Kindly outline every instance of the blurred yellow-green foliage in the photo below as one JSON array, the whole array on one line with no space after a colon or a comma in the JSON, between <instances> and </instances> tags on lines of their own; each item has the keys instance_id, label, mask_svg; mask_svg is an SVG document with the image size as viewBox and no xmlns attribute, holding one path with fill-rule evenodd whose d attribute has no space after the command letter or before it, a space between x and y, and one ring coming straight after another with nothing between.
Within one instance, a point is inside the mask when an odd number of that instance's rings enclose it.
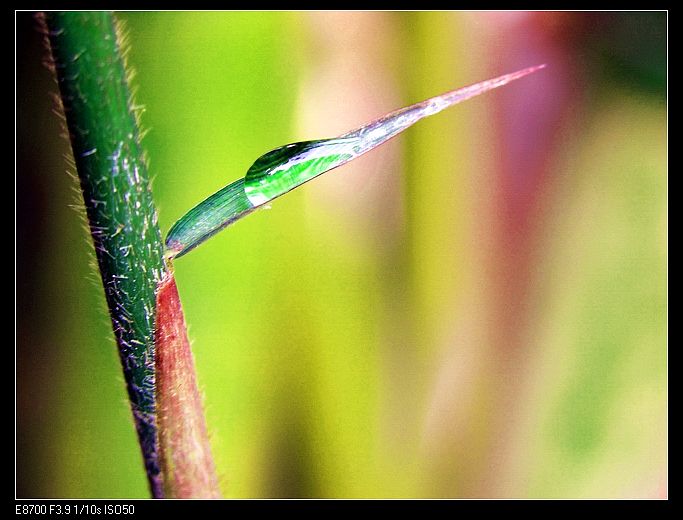
<instances>
[{"instance_id":1,"label":"blurred yellow-green foliage","mask_svg":"<svg viewBox=\"0 0 683 520\"><path fill-rule=\"evenodd\" d=\"M196 202L243 174L261 153L288 142L337 135L392 110L457 87L539 63L548 63L547 69L422 122L374 152L295 191L220 234L176 263L176 275L189 326L217 466L225 497L661 497L667 495L667 13L332 12L120 12L128 31L137 102L145 106L146 143L162 232ZM147 497L148 491L116 352L86 233L71 205L79 202L63 156L69 152L49 97L57 88L41 62L45 52L30 13L17 13L17 497Z\"/></svg>"}]
</instances>

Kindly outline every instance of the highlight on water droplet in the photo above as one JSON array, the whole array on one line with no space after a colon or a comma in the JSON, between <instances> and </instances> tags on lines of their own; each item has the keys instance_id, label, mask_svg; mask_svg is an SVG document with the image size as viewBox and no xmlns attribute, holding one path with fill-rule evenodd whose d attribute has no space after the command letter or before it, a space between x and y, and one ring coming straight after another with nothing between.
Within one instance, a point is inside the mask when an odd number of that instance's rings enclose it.
<instances>
[{"instance_id":1,"label":"highlight on water droplet","mask_svg":"<svg viewBox=\"0 0 683 520\"><path fill-rule=\"evenodd\" d=\"M276 198L324 173L340 166L379 146L425 117L436 114L444 109L525 76L545 67L545 63L455 90L443 94L392 112L356 129L334 138L293 143L271 150L257 159L249 169L245 177L230 184L196 206L175 223L167 235L166 243L168 259L181 256L229 225Z\"/></svg>"}]
</instances>

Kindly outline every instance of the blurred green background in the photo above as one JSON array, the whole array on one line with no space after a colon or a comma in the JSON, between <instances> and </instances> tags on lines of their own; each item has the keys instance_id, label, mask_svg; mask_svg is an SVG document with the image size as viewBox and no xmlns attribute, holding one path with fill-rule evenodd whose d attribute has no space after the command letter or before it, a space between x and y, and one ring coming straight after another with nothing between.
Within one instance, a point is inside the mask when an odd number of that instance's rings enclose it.
<instances>
[{"instance_id":1,"label":"blurred green background","mask_svg":"<svg viewBox=\"0 0 683 520\"><path fill-rule=\"evenodd\" d=\"M176 275L189 326L215 459L225 497L667 497L667 14L663 12L130 12L117 15L127 25L137 102L145 107L142 118L162 233L198 201L243 174L259 155L284 143L337 135L390 111L451 89L539 63L548 63L547 69L426 120L375 151L306 185L226 230L176 263ZM89 240L77 210L76 183L66 175L68 147L52 109L56 86L42 61L46 54L31 13L17 13L17 327L16 464L18 497L146 497L149 493Z\"/></svg>"}]
</instances>

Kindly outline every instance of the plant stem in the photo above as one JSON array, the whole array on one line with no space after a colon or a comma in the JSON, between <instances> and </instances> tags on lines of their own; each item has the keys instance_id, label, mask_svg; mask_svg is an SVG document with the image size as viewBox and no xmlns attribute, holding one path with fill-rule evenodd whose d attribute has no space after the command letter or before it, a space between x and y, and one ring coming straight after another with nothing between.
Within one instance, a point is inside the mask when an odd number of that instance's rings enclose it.
<instances>
[{"instance_id":1,"label":"plant stem","mask_svg":"<svg viewBox=\"0 0 683 520\"><path fill-rule=\"evenodd\" d=\"M157 400L159 437L159 456L164 476L164 491L166 496L180 498L221 498L210 450L200 395L197 388L193 359L179 296L173 275L170 271L159 287L157 299L158 323L156 333Z\"/></svg>"},{"instance_id":2,"label":"plant stem","mask_svg":"<svg viewBox=\"0 0 683 520\"><path fill-rule=\"evenodd\" d=\"M49 12L44 17L89 225L103 284L152 495L156 498L178 496L172 484L192 477L192 464L207 465L201 471L213 473L206 434L202 439L204 456L179 467L165 467L161 464L159 440L169 441L169 435L159 435L157 420L158 386L172 393L177 390L169 384L161 385L155 365L155 322L169 322L183 327L175 332L187 339L179 298L169 299L163 314L157 312L157 296L162 280L174 287L173 276L163 261L163 247L138 128L121 48L121 33L112 14L105 12ZM205 429L192 363L174 367L174 383L182 385L183 391L198 396L190 402L196 407L190 419ZM187 414L164 414L166 426L173 432L187 430L187 426L173 422L187 420ZM188 350L179 358L192 360L188 342L179 345ZM175 471L189 471L188 475L176 475Z\"/></svg>"}]
</instances>

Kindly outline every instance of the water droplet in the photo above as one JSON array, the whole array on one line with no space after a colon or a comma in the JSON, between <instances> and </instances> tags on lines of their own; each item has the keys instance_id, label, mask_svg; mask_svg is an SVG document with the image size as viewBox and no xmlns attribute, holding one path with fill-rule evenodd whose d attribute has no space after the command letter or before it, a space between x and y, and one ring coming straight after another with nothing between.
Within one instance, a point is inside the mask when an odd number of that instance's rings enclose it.
<instances>
[{"instance_id":1,"label":"water droplet","mask_svg":"<svg viewBox=\"0 0 683 520\"><path fill-rule=\"evenodd\" d=\"M264 204L312 179L321 174L345 163L354 158L358 154L353 150L359 143L359 138L334 138L322 140L300 142L286 145L273 150L265 154L255 161L246 174L244 187L247 198L255 207Z\"/></svg>"}]
</instances>

